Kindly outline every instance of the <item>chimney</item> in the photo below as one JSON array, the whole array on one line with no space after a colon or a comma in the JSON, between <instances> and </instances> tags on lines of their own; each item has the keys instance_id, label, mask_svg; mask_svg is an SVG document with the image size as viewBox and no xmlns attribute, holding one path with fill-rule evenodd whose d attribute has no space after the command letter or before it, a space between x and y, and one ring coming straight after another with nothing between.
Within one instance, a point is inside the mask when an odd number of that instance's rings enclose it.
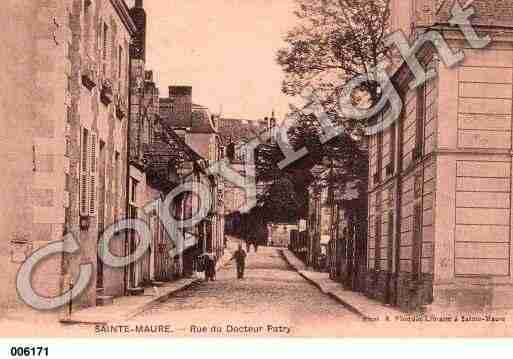
<instances>
[{"instance_id":1,"label":"chimney","mask_svg":"<svg viewBox=\"0 0 513 359\"><path fill-rule=\"evenodd\" d=\"M270 118L270 122L269 126L271 130L273 128L276 127L276 121L275 112L273 109L272 113L272 117Z\"/></svg>"},{"instance_id":2,"label":"chimney","mask_svg":"<svg viewBox=\"0 0 513 359\"><path fill-rule=\"evenodd\" d=\"M135 6L129 10L130 15L132 18L136 26L137 32L135 36L134 42L131 48L131 54L132 58L141 60L145 61L146 39L146 34L147 18L146 13L143 7L143 0L135 0Z\"/></svg>"},{"instance_id":3,"label":"chimney","mask_svg":"<svg viewBox=\"0 0 513 359\"><path fill-rule=\"evenodd\" d=\"M171 127L192 127L192 86L169 86L169 97L172 102L172 106L170 115Z\"/></svg>"}]
</instances>

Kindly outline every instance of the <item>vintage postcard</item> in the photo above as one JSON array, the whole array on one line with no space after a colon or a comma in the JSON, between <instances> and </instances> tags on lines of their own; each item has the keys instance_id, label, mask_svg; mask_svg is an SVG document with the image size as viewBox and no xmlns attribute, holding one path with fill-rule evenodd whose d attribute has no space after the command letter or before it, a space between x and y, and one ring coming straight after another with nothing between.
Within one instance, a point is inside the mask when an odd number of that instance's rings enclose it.
<instances>
[{"instance_id":1,"label":"vintage postcard","mask_svg":"<svg viewBox=\"0 0 513 359\"><path fill-rule=\"evenodd\" d=\"M2 79L0 144L2 169L0 227L0 337L168 338L419 337L513 337L513 172L513 0L5 0L2 13ZM45 356L45 348L13 346L11 356Z\"/></svg>"}]
</instances>

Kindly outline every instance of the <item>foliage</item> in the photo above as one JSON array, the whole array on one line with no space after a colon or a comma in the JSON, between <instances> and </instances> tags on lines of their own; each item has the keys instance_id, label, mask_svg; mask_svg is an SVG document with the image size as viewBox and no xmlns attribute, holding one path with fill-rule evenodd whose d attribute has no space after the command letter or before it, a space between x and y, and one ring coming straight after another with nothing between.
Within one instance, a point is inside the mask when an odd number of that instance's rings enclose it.
<instances>
[{"instance_id":1,"label":"foliage","mask_svg":"<svg viewBox=\"0 0 513 359\"><path fill-rule=\"evenodd\" d=\"M388 61L389 51L384 42L390 17L389 0L296 0L299 9L295 12L299 23L285 37L288 46L279 50L277 54L277 60L286 75L283 85L283 92L294 97L309 89L315 91L327 113L338 113L338 99L345 84L353 78L365 75L369 80L363 83L360 89L368 95L363 97L373 104L379 100L380 90L376 77L375 69L382 63Z\"/></svg>"},{"instance_id":2,"label":"foliage","mask_svg":"<svg viewBox=\"0 0 513 359\"><path fill-rule=\"evenodd\" d=\"M360 131L364 124L342 118L338 109L338 98L343 92L343 88L350 80L363 75L368 78L352 96L354 105L373 105L378 101L381 91L376 80L375 68L389 57L389 51L384 43L390 17L389 0L296 0L298 7L296 14L299 23L286 36L287 47L280 49L277 54L277 61L285 73L282 91L291 96L313 91L324 111L334 124L343 124L347 131L325 143L320 141L321 127L316 115L292 106L290 115L296 120L288 132L290 143L297 150L305 148L309 151L307 155L282 170L277 164L285 158L275 141L259 146L256 151L256 162L257 180L265 185L266 190L259 200L260 207L265 208L269 216L281 217L285 208L296 208L298 217L306 217L307 210L308 186L315 182L319 186L330 186L332 190L344 191L349 181L356 181L361 192L366 191L368 172L368 153ZM313 167L325 168L329 174L322 177L310 173Z\"/></svg>"}]
</instances>

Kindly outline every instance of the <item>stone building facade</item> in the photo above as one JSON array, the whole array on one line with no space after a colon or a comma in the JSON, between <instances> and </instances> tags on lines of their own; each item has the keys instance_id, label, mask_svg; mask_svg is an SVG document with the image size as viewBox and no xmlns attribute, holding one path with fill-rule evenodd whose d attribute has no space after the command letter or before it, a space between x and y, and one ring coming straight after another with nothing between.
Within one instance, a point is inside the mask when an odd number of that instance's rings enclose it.
<instances>
[{"instance_id":1,"label":"stone building facade","mask_svg":"<svg viewBox=\"0 0 513 359\"><path fill-rule=\"evenodd\" d=\"M214 253L219 259L224 252L224 190L222 178L209 172L208 168L224 157L217 130L217 120L206 107L192 103L192 86L169 86L168 96L159 99L159 110L163 123L179 137L182 144L187 150L190 155L190 170L183 173L182 180L202 183L209 188L212 201L207 217L195 226L187 230L187 235L192 237L196 244L187 248L183 253L182 264L186 275L192 273L196 268L195 262L198 256L204 253ZM187 219L198 210L201 205L196 196L189 192L185 194L182 200L184 205L182 218Z\"/></svg>"},{"instance_id":2,"label":"stone building facade","mask_svg":"<svg viewBox=\"0 0 513 359\"><path fill-rule=\"evenodd\" d=\"M73 27L76 65L78 80L73 99L74 114L79 135L79 198L80 242L83 243L84 254L80 260L72 258L68 266L64 265L65 282L81 262L88 261L94 264L96 274L87 296L86 305L96 305L96 295L118 296L123 295L126 287L124 269L102 266L97 254L99 237L108 226L126 216L127 140L128 136L130 44L136 29L124 1L74 1L74 12L76 21ZM118 237L112 240L111 250L118 255L124 255L126 250L123 236L121 232Z\"/></svg>"},{"instance_id":3,"label":"stone building facade","mask_svg":"<svg viewBox=\"0 0 513 359\"><path fill-rule=\"evenodd\" d=\"M77 306L95 305L96 299L97 241L102 228L125 214L125 186L127 155L127 137L129 44L136 29L122 0L47 0L42 1L13 1L7 4L5 14L11 19L6 22L9 32L18 34L8 41L7 48L14 56L6 58L10 69L5 82L14 84L15 93L5 97L6 104L2 108L5 124L1 144L5 154L3 161L6 174L1 194L9 203L1 217L5 238L1 243L1 281L9 284L0 296L1 308L17 308L21 304L14 288L16 273L22 261L34 251L62 238L65 233L72 233L81 247L73 254L57 254L44 261L34 272L32 282L37 293L46 296L55 296L67 290L82 263L91 263L95 270L88 289L73 303ZM116 295L124 292L123 270L108 270L103 274L106 291ZM112 250L122 252L122 247Z\"/></svg>"},{"instance_id":4,"label":"stone building facade","mask_svg":"<svg viewBox=\"0 0 513 359\"><path fill-rule=\"evenodd\" d=\"M2 71L2 83L9 84L9 96L3 96L3 104L0 108L3 126L0 143L4 155L1 159L4 175L0 192L6 203L0 217L4 237L0 243L0 280L5 286L0 295L0 314L7 309L17 309L21 305L16 293L15 280L16 274L21 264L31 252L61 238L64 230L65 219L64 210L71 205L69 193L65 188L65 177L71 173L71 158L66 155L66 144L64 140L71 111L72 41L71 17L73 1L13 1L6 2L2 18L5 25L6 34L17 34L3 37L4 50L11 55L4 58L3 66L10 71ZM47 275L43 276L39 273L35 285L41 294L50 295L60 292L62 256L57 256L47 267Z\"/></svg>"},{"instance_id":5,"label":"stone building facade","mask_svg":"<svg viewBox=\"0 0 513 359\"><path fill-rule=\"evenodd\" d=\"M268 130L273 135L271 131L276 125L276 120L273 115L272 117L267 117L261 120L251 121L244 119L229 118L221 117L218 121L218 131L221 145L227 161L230 168L242 176L249 185L252 179L247 177L247 173L254 173L254 165L249 164L247 149L245 145L262 133ZM234 234L241 231L242 223L241 213L248 203L247 194L245 189L237 186L229 181L225 181L224 186L224 211L226 219L226 230ZM263 192L265 184L257 182L256 187L257 195Z\"/></svg>"},{"instance_id":6,"label":"stone building facade","mask_svg":"<svg viewBox=\"0 0 513 359\"><path fill-rule=\"evenodd\" d=\"M492 42L483 49L472 48L457 29L448 25L453 1L412 1L394 0L392 4L392 25L412 36L419 36L419 31L428 28L439 31L454 51L461 50L466 55L462 63L450 68L440 61L433 47L425 44L416 55L424 68L437 70L436 77L412 90L409 85L414 78L405 63L394 72L393 80L404 102L403 114L397 122L380 133L369 137L370 164L369 179L369 230L366 292L370 296L406 309L432 304L436 306L464 308L509 307L513 292L511 266L511 231L513 220L511 216L511 166L513 35L513 3L502 1L473 1L476 15L471 19L480 36L491 35ZM383 121L390 114L386 109L376 121Z\"/></svg>"},{"instance_id":7,"label":"stone building facade","mask_svg":"<svg viewBox=\"0 0 513 359\"><path fill-rule=\"evenodd\" d=\"M141 219L149 225L152 238L148 252L141 259L130 264L126 270L127 291L132 294L139 293L143 287L162 281L167 281L179 277L181 273L179 266L180 257L170 256L169 251L173 246L159 213L162 200L180 182L176 173L176 162L172 161L169 153L174 149L170 146L169 131L162 123L159 112L159 90L155 84L153 71L146 70L146 35L147 17L142 0L138 0L130 10L130 14L136 26L137 30L130 51L131 55L130 74L131 78L130 87L129 167L129 174L127 179L128 195L127 207L129 217ZM137 238L132 232L128 237L127 251L130 255L135 251Z\"/></svg>"}]
</instances>

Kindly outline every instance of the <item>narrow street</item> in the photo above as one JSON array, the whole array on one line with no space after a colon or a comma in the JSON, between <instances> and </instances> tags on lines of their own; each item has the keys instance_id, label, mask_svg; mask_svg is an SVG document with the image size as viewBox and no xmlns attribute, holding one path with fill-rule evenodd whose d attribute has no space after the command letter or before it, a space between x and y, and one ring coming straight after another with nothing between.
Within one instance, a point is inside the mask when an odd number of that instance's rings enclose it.
<instances>
[{"instance_id":1,"label":"narrow street","mask_svg":"<svg viewBox=\"0 0 513 359\"><path fill-rule=\"evenodd\" d=\"M147 325L168 324L172 326L177 336L218 335L241 336L299 336L344 335L343 330L348 321L361 323L360 319L333 299L325 295L296 272L291 270L277 248L260 247L255 255L253 248L247 258L245 277L240 281L236 277L235 263L232 262L219 271L215 282L203 282L195 287L184 291L135 318L129 323L133 325ZM221 332L210 332L213 326L221 327ZM208 328L204 333L201 328Z\"/></svg>"}]
</instances>

